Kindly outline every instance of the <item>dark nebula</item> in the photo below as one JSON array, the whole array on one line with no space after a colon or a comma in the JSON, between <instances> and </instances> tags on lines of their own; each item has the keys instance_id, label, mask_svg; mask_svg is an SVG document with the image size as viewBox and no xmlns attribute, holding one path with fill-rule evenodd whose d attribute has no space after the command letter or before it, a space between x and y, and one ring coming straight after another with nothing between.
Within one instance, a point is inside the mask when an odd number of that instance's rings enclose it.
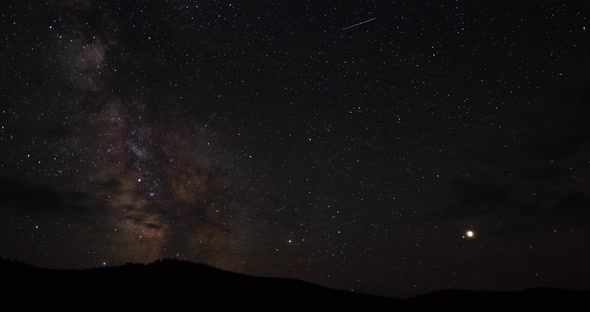
<instances>
[{"instance_id":1,"label":"dark nebula","mask_svg":"<svg viewBox=\"0 0 590 312\"><path fill-rule=\"evenodd\" d=\"M136 1L8 1L0 7L0 256L50 268L84 268L170 258L184 259L246 274L296 278L326 286L388 296L406 296L446 288L508 290L542 287L587 288L590 280L590 24L587 1Z\"/></svg>"}]
</instances>

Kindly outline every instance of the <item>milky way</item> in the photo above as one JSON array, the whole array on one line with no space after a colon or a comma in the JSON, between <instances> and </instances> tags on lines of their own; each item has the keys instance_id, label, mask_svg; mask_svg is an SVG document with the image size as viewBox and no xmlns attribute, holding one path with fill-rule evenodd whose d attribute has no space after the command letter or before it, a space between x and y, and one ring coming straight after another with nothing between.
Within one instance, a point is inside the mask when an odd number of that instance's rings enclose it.
<instances>
[{"instance_id":1,"label":"milky way","mask_svg":"<svg viewBox=\"0 0 590 312\"><path fill-rule=\"evenodd\" d=\"M55 205L71 205L85 219L84 223L70 224L69 214L55 215L49 227L59 227L64 222L74 230L61 234L68 236L80 230L86 236L95 238L95 242L81 242L72 249L65 247L64 254L52 264L61 266L76 265L81 252L91 254L88 258L115 263L130 261L149 261L164 257L177 257L221 265L242 253L247 257L250 248L251 224L261 224L260 217L240 191L245 186L236 184L242 172L227 155L218 134L186 113L191 107L172 107L183 101L182 96L175 94L182 75L169 71L176 77L153 82L165 92L170 92L170 98L150 98L146 95L155 91L142 80L147 78L142 70L154 70L150 59L158 57L137 47L126 53L127 47L121 43L120 24L116 19L87 3L69 2L43 8L55 19L47 22L38 60L33 61L48 67L42 78L42 89L33 91L26 104L43 106L32 115L19 115L10 108L2 113L13 118L14 125L31 124L21 128L6 143L28 141L26 159L33 182L47 185L45 192L57 197ZM42 185L25 185L23 192L31 192ZM14 211L26 219L32 218L27 211ZM211 125L225 121L211 117ZM20 158L15 147L10 156ZM87 18L92 19L94 24L84 22ZM51 97L50 103L39 102ZM47 160L51 164L40 169ZM8 100L16 101L14 93Z\"/></svg>"},{"instance_id":2,"label":"milky way","mask_svg":"<svg viewBox=\"0 0 590 312\"><path fill-rule=\"evenodd\" d=\"M0 255L47 267L94 267L177 257L247 274L296 278L334 287L385 295L407 295L448 288L507 290L541 286L581 288L590 279L588 244L590 236L590 139L588 13L579 2L553 5L530 1L435 1L415 3L367 1L339 3L268 1L149 1L71 1L32 4L14 1L2 4L0 64Z\"/></svg>"}]
</instances>

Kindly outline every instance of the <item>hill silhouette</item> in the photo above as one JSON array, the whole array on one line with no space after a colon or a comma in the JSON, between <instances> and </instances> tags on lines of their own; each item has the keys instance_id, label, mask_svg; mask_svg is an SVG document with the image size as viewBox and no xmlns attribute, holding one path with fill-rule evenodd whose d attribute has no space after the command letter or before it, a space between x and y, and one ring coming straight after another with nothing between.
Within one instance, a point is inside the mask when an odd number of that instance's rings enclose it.
<instances>
[{"instance_id":1,"label":"hill silhouette","mask_svg":"<svg viewBox=\"0 0 590 312\"><path fill-rule=\"evenodd\" d=\"M338 309L387 309L392 311L437 310L443 309L464 310L495 310L499 308L556 309L590 307L590 291L576 291L556 289L535 289L517 292L496 292L451 290L440 291L405 299L386 298L326 288L309 283L290 279L254 277L225 271L206 265L183 261L166 259L147 264L128 264L121 266L79 270L59 270L39 268L11 260L0 260L0 274L3 288L1 308L13 310L72 311L129 311L196 310L204 308L257 308L279 310L294 310L323 308Z\"/></svg>"}]
</instances>

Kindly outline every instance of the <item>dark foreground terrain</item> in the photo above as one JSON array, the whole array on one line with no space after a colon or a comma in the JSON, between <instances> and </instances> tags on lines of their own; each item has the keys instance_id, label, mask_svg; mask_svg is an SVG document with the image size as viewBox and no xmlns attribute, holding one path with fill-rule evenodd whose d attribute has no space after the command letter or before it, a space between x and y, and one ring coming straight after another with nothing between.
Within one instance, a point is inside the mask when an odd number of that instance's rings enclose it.
<instances>
[{"instance_id":1,"label":"dark foreground terrain","mask_svg":"<svg viewBox=\"0 0 590 312\"><path fill-rule=\"evenodd\" d=\"M520 309L563 310L567 308L590 308L590 291L574 291L554 289L536 289L518 292L488 292L447 290L406 299L391 299L330 289L295 280L246 276L217 269L204 265L181 261L169 260L158 261L148 265L132 264L116 267L81 270L53 270L37 268L16 261L0 260L0 279L2 283L0 310L5 311L27 310L50 311L190 311L226 308L260 308L278 310L313 310L321 308L353 310L384 309L395 311L420 310L454 311L459 310L469 310L473 311L507 309Z\"/></svg>"}]
</instances>

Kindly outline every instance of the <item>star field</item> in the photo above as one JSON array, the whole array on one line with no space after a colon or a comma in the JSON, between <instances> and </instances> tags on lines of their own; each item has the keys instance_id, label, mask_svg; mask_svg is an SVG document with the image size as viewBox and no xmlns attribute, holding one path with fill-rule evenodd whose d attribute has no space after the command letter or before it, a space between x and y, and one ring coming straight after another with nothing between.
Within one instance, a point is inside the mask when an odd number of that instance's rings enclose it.
<instances>
[{"instance_id":1,"label":"star field","mask_svg":"<svg viewBox=\"0 0 590 312\"><path fill-rule=\"evenodd\" d=\"M405 296L446 288L509 290L536 287L587 288L590 277L588 243L590 236L590 59L588 6L582 1L337 1L111 1L59 0L44 2L3 1L0 22L0 255L47 267L80 268L153 261L162 258L185 259L247 274L296 278L336 288L389 296Z\"/></svg>"}]
</instances>

